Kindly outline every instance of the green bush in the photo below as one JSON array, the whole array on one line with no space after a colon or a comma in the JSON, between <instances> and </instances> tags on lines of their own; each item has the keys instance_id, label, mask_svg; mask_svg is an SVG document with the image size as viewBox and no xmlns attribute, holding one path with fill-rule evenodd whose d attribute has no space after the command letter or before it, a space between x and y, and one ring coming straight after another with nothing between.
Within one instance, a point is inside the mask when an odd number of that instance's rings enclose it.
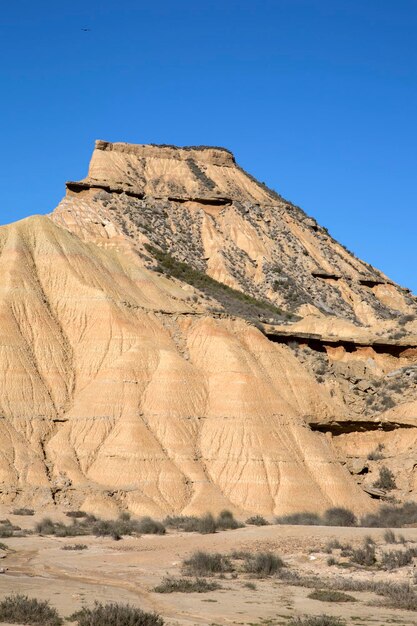
<instances>
[{"instance_id":1,"label":"green bush","mask_svg":"<svg viewBox=\"0 0 417 626\"><path fill-rule=\"evenodd\" d=\"M160 522L156 521L149 517L143 517L138 520L136 528L140 534L156 534L161 535L165 534L166 530L164 525Z\"/></svg>"},{"instance_id":2,"label":"green bush","mask_svg":"<svg viewBox=\"0 0 417 626\"><path fill-rule=\"evenodd\" d=\"M199 528L200 518L193 516L168 516L163 520L163 524L167 527L186 532L198 532Z\"/></svg>"},{"instance_id":3,"label":"green bush","mask_svg":"<svg viewBox=\"0 0 417 626\"><path fill-rule=\"evenodd\" d=\"M324 514L323 519L325 525L332 526L336 526L351 527L356 525L357 519L355 515L349 510L345 508L339 507L329 508Z\"/></svg>"},{"instance_id":4,"label":"green bush","mask_svg":"<svg viewBox=\"0 0 417 626\"><path fill-rule=\"evenodd\" d=\"M210 576L216 574L221 574L233 571L233 567L229 557L226 556L219 553L208 553L201 551L197 551L189 559L184 561L183 566L183 570L186 575L197 576L199 577L204 576Z\"/></svg>"},{"instance_id":5,"label":"green bush","mask_svg":"<svg viewBox=\"0 0 417 626\"><path fill-rule=\"evenodd\" d=\"M406 525L415 524L417 523L417 502L407 502L400 506L392 505L383 505L377 513L368 514L361 519L361 526L366 527L393 528L400 528Z\"/></svg>"},{"instance_id":6,"label":"green bush","mask_svg":"<svg viewBox=\"0 0 417 626\"><path fill-rule=\"evenodd\" d=\"M308 598L317 600L325 602L354 602L357 600L353 597L343 592L329 589L317 589L308 595Z\"/></svg>"},{"instance_id":7,"label":"green bush","mask_svg":"<svg viewBox=\"0 0 417 626\"><path fill-rule=\"evenodd\" d=\"M284 566L282 559L270 552L262 552L249 557L245 560L244 569L247 573L253 574L259 577L266 577L274 574Z\"/></svg>"},{"instance_id":8,"label":"green bush","mask_svg":"<svg viewBox=\"0 0 417 626\"><path fill-rule=\"evenodd\" d=\"M276 522L277 524L294 525L321 525L322 521L319 515L309 512L301 512L285 516L277 517Z\"/></svg>"},{"instance_id":9,"label":"green bush","mask_svg":"<svg viewBox=\"0 0 417 626\"><path fill-rule=\"evenodd\" d=\"M216 521L212 515L208 513L200 518L198 526L198 532L202 534L211 534L216 532L217 528Z\"/></svg>"},{"instance_id":10,"label":"green bush","mask_svg":"<svg viewBox=\"0 0 417 626\"><path fill-rule=\"evenodd\" d=\"M376 592L385 597L385 601L384 605L390 608L417 611L417 596L414 590L407 584L383 583L379 583Z\"/></svg>"},{"instance_id":11,"label":"green bush","mask_svg":"<svg viewBox=\"0 0 417 626\"><path fill-rule=\"evenodd\" d=\"M154 588L153 591L159 593L173 593L177 592L186 593L205 593L220 589L222 588L216 581L208 581L203 578L196 578L194 581L186 578L177 578L165 577L159 585Z\"/></svg>"},{"instance_id":12,"label":"green bush","mask_svg":"<svg viewBox=\"0 0 417 626\"><path fill-rule=\"evenodd\" d=\"M92 609L84 607L69 618L72 621L76 621L78 626L163 626L164 621L157 613L147 613L137 608L127 604L110 603L104 604L96 602Z\"/></svg>"},{"instance_id":13,"label":"green bush","mask_svg":"<svg viewBox=\"0 0 417 626\"><path fill-rule=\"evenodd\" d=\"M54 522L48 517L44 518L39 522L35 524L35 532L42 535L51 535L55 534L55 530L56 526Z\"/></svg>"},{"instance_id":14,"label":"green bush","mask_svg":"<svg viewBox=\"0 0 417 626\"><path fill-rule=\"evenodd\" d=\"M245 525L236 520L231 512L227 510L223 510L218 516L216 521L216 525L219 530L226 530L230 529L232 530L241 528Z\"/></svg>"},{"instance_id":15,"label":"green bush","mask_svg":"<svg viewBox=\"0 0 417 626\"><path fill-rule=\"evenodd\" d=\"M379 476L378 480L374 482L373 487L387 491L392 490L396 488L395 478L393 473L385 466L382 466L379 472Z\"/></svg>"},{"instance_id":16,"label":"green bush","mask_svg":"<svg viewBox=\"0 0 417 626\"><path fill-rule=\"evenodd\" d=\"M386 543L392 544L396 544L397 542L397 540L395 534L392 530L387 530L384 534L384 539Z\"/></svg>"},{"instance_id":17,"label":"green bush","mask_svg":"<svg viewBox=\"0 0 417 626\"><path fill-rule=\"evenodd\" d=\"M23 624L37 626L61 626L63 622L55 608L51 607L49 602L37 600L24 595L11 595L3 599L0 603L0 621L15 624Z\"/></svg>"},{"instance_id":18,"label":"green bush","mask_svg":"<svg viewBox=\"0 0 417 626\"><path fill-rule=\"evenodd\" d=\"M138 520L130 519L129 514L123 514L116 520L100 520L93 516L86 516L81 519L77 516L73 516L72 524L66 525L59 522L54 522L49 518L45 518L35 525L35 532L44 535L54 535L60 537L73 537L87 535L94 535L98 537L111 537L116 540L121 539L124 535L145 534L165 534L165 526L160 522L156 521L149 517L144 517Z\"/></svg>"},{"instance_id":19,"label":"green bush","mask_svg":"<svg viewBox=\"0 0 417 626\"><path fill-rule=\"evenodd\" d=\"M246 520L246 524L258 526L262 526L269 525L269 522L263 517L259 515L255 515L255 516L250 517Z\"/></svg>"},{"instance_id":20,"label":"green bush","mask_svg":"<svg viewBox=\"0 0 417 626\"><path fill-rule=\"evenodd\" d=\"M331 554L334 549L342 549L342 544L336 539L334 539L327 542L324 548L324 552L328 553L326 554Z\"/></svg>"},{"instance_id":21,"label":"green bush","mask_svg":"<svg viewBox=\"0 0 417 626\"><path fill-rule=\"evenodd\" d=\"M203 534L208 534L215 533L218 527L215 519L212 514L208 513L200 517L192 516L169 516L165 518L163 522L165 526L186 532L197 532Z\"/></svg>"},{"instance_id":22,"label":"green bush","mask_svg":"<svg viewBox=\"0 0 417 626\"><path fill-rule=\"evenodd\" d=\"M365 540L362 547L357 549L353 550L350 558L351 562L361 565L366 566L373 566L376 562L376 552L374 543L369 543L371 542Z\"/></svg>"},{"instance_id":23,"label":"green bush","mask_svg":"<svg viewBox=\"0 0 417 626\"><path fill-rule=\"evenodd\" d=\"M417 554L417 549L410 549L406 550L396 550L382 553L381 566L389 570L395 569L409 565Z\"/></svg>"}]
</instances>

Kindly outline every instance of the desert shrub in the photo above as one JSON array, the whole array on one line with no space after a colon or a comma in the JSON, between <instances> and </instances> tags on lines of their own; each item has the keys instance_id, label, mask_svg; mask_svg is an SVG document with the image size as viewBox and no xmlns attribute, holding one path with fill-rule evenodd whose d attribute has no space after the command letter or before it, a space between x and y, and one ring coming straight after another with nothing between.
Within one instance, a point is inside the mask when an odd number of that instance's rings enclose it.
<instances>
[{"instance_id":1,"label":"desert shrub","mask_svg":"<svg viewBox=\"0 0 417 626\"><path fill-rule=\"evenodd\" d=\"M413 559L417 554L417 549L409 549L407 550L396 550L383 553L381 559L381 564L384 568L389 570L396 569L400 567L403 567L412 563Z\"/></svg>"},{"instance_id":2,"label":"desert shrub","mask_svg":"<svg viewBox=\"0 0 417 626\"><path fill-rule=\"evenodd\" d=\"M245 525L236 520L231 512L227 510L223 510L218 516L216 521L216 525L219 530L224 530L241 528Z\"/></svg>"},{"instance_id":3,"label":"desert shrub","mask_svg":"<svg viewBox=\"0 0 417 626\"><path fill-rule=\"evenodd\" d=\"M353 597L343 592L329 589L317 589L309 594L307 598L318 600L325 602L353 602L357 600Z\"/></svg>"},{"instance_id":4,"label":"desert shrub","mask_svg":"<svg viewBox=\"0 0 417 626\"><path fill-rule=\"evenodd\" d=\"M34 515L34 511L33 509L25 508L17 508L19 509L14 509L12 512L13 515L22 516L32 516Z\"/></svg>"},{"instance_id":5,"label":"desert shrub","mask_svg":"<svg viewBox=\"0 0 417 626\"><path fill-rule=\"evenodd\" d=\"M0 621L9 623L24 624L38 626L61 626L63 622L58 613L47 601L40 601L21 594L5 597L0 603Z\"/></svg>"},{"instance_id":6,"label":"desert shrub","mask_svg":"<svg viewBox=\"0 0 417 626\"><path fill-rule=\"evenodd\" d=\"M357 522L355 515L347 509L340 507L335 507L327 510L321 518L317 513L303 512L280 517L276 517L276 523L280 524L301 525L317 525L340 526L354 526Z\"/></svg>"},{"instance_id":7,"label":"desert shrub","mask_svg":"<svg viewBox=\"0 0 417 626\"><path fill-rule=\"evenodd\" d=\"M64 546L63 545L62 550L73 551L79 551L88 549L88 546L85 544L68 544Z\"/></svg>"},{"instance_id":8,"label":"desert shrub","mask_svg":"<svg viewBox=\"0 0 417 626\"><path fill-rule=\"evenodd\" d=\"M127 604L110 603L104 604L96 602L93 608L88 608L84 607L79 611L73 614L69 619L77 622L78 626L163 626L164 620L157 613L147 613L137 608Z\"/></svg>"},{"instance_id":9,"label":"desert shrub","mask_svg":"<svg viewBox=\"0 0 417 626\"><path fill-rule=\"evenodd\" d=\"M167 516L163 521L163 523L166 527L184 531L185 532L198 532L199 526L200 518L193 516Z\"/></svg>"},{"instance_id":10,"label":"desert shrub","mask_svg":"<svg viewBox=\"0 0 417 626\"><path fill-rule=\"evenodd\" d=\"M277 517L276 522L277 524L294 525L320 525L322 522L320 516L314 513L306 512L302 512L285 516Z\"/></svg>"},{"instance_id":11,"label":"desert shrub","mask_svg":"<svg viewBox=\"0 0 417 626\"><path fill-rule=\"evenodd\" d=\"M257 589L256 585L253 582L247 581L243 583L243 587L247 588L251 590L255 590Z\"/></svg>"},{"instance_id":12,"label":"desert shrub","mask_svg":"<svg viewBox=\"0 0 417 626\"><path fill-rule=\"evenodd\" d=\"M84 512L80 510L75 510L73 511L68 511L64 514L68 517L78 519L87 517L87 513Z\"/></svg>"},{"instance_id":13,"label":"desert shrub","mask_svg":"<svg viewBox=\"0 0 417 626\"><path fill-rule=\"evenodd\" d=\"M327 565L330 566L336 565L337 562L336 559L332 556L327 559Z\"/></svg>"},{"instance_id":14,"label":"desert shrub","mask_svg":"<svg viewBox=\"0 0 417 626\"><path fill-rule=\"evenodd\" d=\"M53 521L48 517L44 518L39 522L35 524L35 532L39 534L46 535L50 535L55 534L55 525Z\"/></svg>"},{"instance_id":15,"label":"desert shrub","mask_svg":"<svg viewBox=\"0 0 417 626\"><path fill-rule=\"evenodd\" d=\"M298 617L288 622L288 626L345 626L346 623L345 620L331 616L323 615L317 616L307 616L302 618Z\"/></svg>"},{"instance_id":16,"label":"desert shrub","mask_svg":"<svg viewBox=\"0 0 417 626\"><path fill-rule=\"evenodd\" d=\"M96 537L111 537L116 541L122 539L121 525L116 522L111 521L107 520L102 520L95 523L93 531Z\"/></svg>"},{"instance_id":17,"label":"desert shrub","mask_svg":"<svg viewBox=\"0 0 417 626\"><path fill-rule=\"evenodd\" d=\"M378 480L374 482L373 487L387 491L392 490L396 488L395 478L393 473L385 466L382 466L379 472L379 476Z\"/></svg>"},{"instance_id":18,"label":"desert shrub","mask_svg":"<svg viewBox=\"0 0 417 626\"><path fill-rule=\"evenodd\" d=\"M262 552L246 558L244 565L244 570L248 573L253 574L259 577L263 577L270 576L276 573L280 568L284 567L284 563L281 558L270 552Z\"/></svg>"},{"instance_id":19,"label":"desert shrub","mask_svg":"<svg viewBox=\"0 0 417 626\"><path fill-rule=\"evenodd\" d=\"M13 536L13 534L14 534L12 529L7 527L0 527L0 538L9 538Z\"/></svg>"},{"instance_id":20,"label":"desert shrub","mask_svg":"<svg viewBox=\"0 0 417 626\"><path fill-rule=\"evenodd\" d=\"M345 508L339 507L329 508L324 514L323 519L325 525L332 526L341 526L348 527L355 526L357 522L356 516L349 510Z\"/></svg>"},{"instance_id":21,"label":"desert shrub","mask_svg":"<svg viewBox=\"0 0 417 626\"><path fill-rule=\"evenodd\" d=\"M221 589L221 585L214 581L208 581L203 578L196 578L194 581L187 578L177 578L165 577L159 585L154 588L153 591L159 593L173 593L177 592L186 593L204 593L216 590Z\"/></svg>"},{"instance_id":22,"label":"desert shrub","mask_svg":"<svg viewBox=\"0 0 417 626\"><path fill-rule=\"evenodd\" d=\"M198 532L202 534L211 534L216 532L217 528L216 520L214 518L210 513L202 516L199 521L198 526Z\"/></svg>"},{"instance_id":23,"label":"desert shrub","mask_svg":"<svg viewBox=\"0 0 417 626\"><path fill-rule=\"evenodd\" d=\"M375 545L365 540L362 547L353 550L350 558L351 562L361 565L366 566L373 566L376 562L376 554Z\"/></svg>"},{"instance_id":24,"label":"desert shrub","mask_svg":"<svg viewBox=\"0 0 417 626\"><path fill-rule=\"evenodd\" d=\"M335 549L342 549L342 544L336 539L334 539L327 542L324 548L324 552L328 553L326 554L331 554L331 552Z\"/></svg>"},{"instance_id":25,"label":"desert shrub","mask_svg":"<svg viewBox=\"0 0 417 626\"><path fill-rule=\"evenodd\" d=\"M384 539L386 543L391 544L396 544L397 542L397 540L395 534L392 530L387 530L384 534Z\"/></svg>"},{"instance_id":26,"label":"desert shrub","mask_svg":"<svg viewBox=\"0 0 417 626\"><path fill-rule=\"evenodd\" d=\"M417 595L411 587L407 584L381 583L377 583L375 590L375 592L385 597L385 601L384 605L390 608L400 609L413 611L417 611Z\"/></svg>"},{"instance_id":27,"label":"desert shrub","mask_svg":"<svg viewBox=\"0 0 417 626\"><path fill-rule=\"evenodd\" d=\"M235 550L230 553L230 558L237 560L246 560L246 559L251 557L251 553L247 551L239 550Z\"/></svg>"},{"instance_id":28,"label":"desert shrub","mask_svg":"<svg viewBox=\"0 0 417 626\"><path fill-rule=\"evenodd\" d=\"M210 576L216 574L220 574L233 571L233 567L229 557L218 553L209 553L198 551L193 554L189 559L183 562L183 570L186 575L197 576L199 577L204 576Z\"/></svg>"},{"instance_id":29,"label":"desert shrub","mask_svg":"<svg viewBox=\"0 0 417 626\"><path fill-rule=\"evenodd\" d=\"M163 522L165 526L186 532L198 532L202 534L208 534L215 533L218 527L218 524L212 514L208 513L200 517L192 516L169 516L165 518ZM224 517L223 522L225 526L228 520Z\"/></svg>"},{"instance_id":30,"label":"desert shrub","mask_svg":"<svg viewBox=\"0 0 417 626\"><path fill-rule=\"evenodd\" d=\"M100 520L93 516L88 515L79 519L79 516L72 516L72 524L66 525L59 522L54 522L49 518L45 518L40 522L35 525L35 531L39 534L44 534L54 535L60 537L73 537L85 535L94 535L98 537L111 537L116 540L121 539L124 535L143 534L165 534L165 526L160 522L156 521L149 517L144 517L138 520L132 520L128 514L123 514L116 520Z\"/></svg>"},{"instance_id":31,"label":"desert shrub","mask_svg":"<svg viewBox=\"0 0 417 626\"><path fill-rule=\"evenodd\" d=\"M367 459L372 461L381 460L384 458L382 452L384 448L384 444L379 443L375 450L368 454Z\"/></svg>"},{"instance_id":32,"label":"desert shrub","mask_svg":"<svg viewBox=\"0 0 417 626\"><path fill-rule=\"evenodd\" d=\"M343 544L341 548L340 554L342 557L346 557L351 555L353 551L353 548L351 544Z\"/></svg>"},{"instance_id":33,"label":"desert shrub","mask_svg":"<svg viewBox=\"0 0 417 626\"><path fill-rule=\"evenodd\" d=\"M156 521L149 517L143 517L138 520L136 528L138 533L145 534L156 534L161 535L165 534L166 530L164 525L160 522Z\"/></svg>"},{"instance_id":34,"label":"desert shrub","mask_svg":"<svg viewBox=\"0 0 417 626\"><path fill-rule=\"evenodd\" d=\"M390 505L383 505L378 512L367 515L361 519L361 526L366 527L395 528L400 528L408 524L413 524L417 523L417 502L407 502L400 506Z\"/></svg>"},{"instance_id":35,"label":"desert shrub","mask_svg":"<svg viewBox=\"0 0 417 626\"><path fill-rule=\"evenodd\" d=\"M0 543L0 550L6 551L10 549L9 548L5 543L1 542Z\"/></svg>"},{"instance_id":36,"label":"desert shrub","mask_svg":"<svg viewBox=\"0 0 417 626\"><path fill-rule=\"evenodd\" d=\"M269 525L269 522L263 517L259 515L249 517L246 521L246 524L258 526L262 526Z\"/></svg>"}]
</instances>

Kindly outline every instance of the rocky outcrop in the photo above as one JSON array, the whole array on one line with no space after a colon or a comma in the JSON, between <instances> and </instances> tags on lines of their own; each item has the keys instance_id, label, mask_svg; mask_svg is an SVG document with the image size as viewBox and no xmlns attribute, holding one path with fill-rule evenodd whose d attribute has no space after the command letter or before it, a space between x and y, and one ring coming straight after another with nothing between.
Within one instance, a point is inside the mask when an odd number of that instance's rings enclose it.
<instances>
[{"instance_id":1,"label":"rocky outcrop","mask_svg":"<svg viewBox=\"0 0 417 626\"><path fill-rule=\"evenodd\" d=\"M86 180L67 183L67 195L50 217L33 217L0 229L0 391L0 497L4 502L50 504L111 512L123 508L139 514L194 513L230 508L239 513L284 514L304 509L320 511L334 504L362 512L376 505L370 495L372 466L364 477L365 458L379 441L389 453L390 468L401 456L398 498L417 493L417 484L410 463L417 431L416 403L417 331L415 297L373 268L352 256L311 218L241 170L229 151L220 148L128 145L97 142Z\"/></svg>"}]
</instances>

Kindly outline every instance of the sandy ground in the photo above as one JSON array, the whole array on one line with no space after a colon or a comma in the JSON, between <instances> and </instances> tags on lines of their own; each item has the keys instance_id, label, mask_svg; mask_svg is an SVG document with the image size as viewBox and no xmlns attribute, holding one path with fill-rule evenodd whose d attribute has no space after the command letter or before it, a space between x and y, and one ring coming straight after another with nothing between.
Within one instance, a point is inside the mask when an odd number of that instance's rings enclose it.
<instances>
[{"instance_id":1,"label":"sandy ground","mask_svg":"<svg viewBox=\"0 0 417 626\"><path fill-rule=\"evenodd\" d=\"M182 626L226 625L231 624L252 626L257 625L272 626L286 623L293 616L326 614L344 617L348 624L371 624L375 626L394 624L413 626L417 625L417 615L411 612L381 608L381 597L370 593L351 593L358 601L349 603L327 603L307 598L312 590L288 585L273 579L255 580L256 590L247 589L243 584L249 580L244 574L233 580L229 575L221 582L223 589L203 594L157 594L151 590L166 574L179 576L181 561L197 550L228 553L234 550L252 551L270 549L282 556L289 567L303 574L351 576L350 572L327 564L328 555L320 551L329 539L337 538L342 542L360 543L366 535L370 535L379 543L383 543L384 530L293 526L250 527L208 535L171 532L164 536L145 536L117 541L95 537L63 538L32 536L2 540L13 550L0 563L8 571L0 576L0 598L14 591L50 601L64 618L84 605L91 605L95 600L129 602L145 610L155 610L163 616L167 624ZM356 577L366 579L383 577L395 581L408 581L410 568L402 568L389 574L365 570L355 573ZM32 528L36 518L6 516L22 527ZM62 550L64 544L85 543L89 549L77 552ZM417 542L417 529L401 529L401 533L410 541Z\"/></svg>"}]
</instances>

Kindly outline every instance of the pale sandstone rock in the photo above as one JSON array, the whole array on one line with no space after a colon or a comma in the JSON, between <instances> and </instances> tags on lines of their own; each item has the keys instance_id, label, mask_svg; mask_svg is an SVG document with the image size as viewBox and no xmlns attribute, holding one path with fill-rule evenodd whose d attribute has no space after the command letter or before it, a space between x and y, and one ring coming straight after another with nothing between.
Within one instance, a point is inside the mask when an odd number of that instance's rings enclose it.
<instances>
[{"instance_id":1,"label":"pale sandstone rock","mask_svg":"<svg viewBox=\"0 0 417 626\"><path fill-rule=\"evenodd\" d=\"M415 324L411 319L400 326L411 329L396 340L398 311L410 317L416 312L415 299L374 269L352 256L298 209L256 182L236 165L232 155L223 149L183 149L98 142L86 181L68 185L67 196L50 217L34 217L0 229L0 497L5 503L25 501L40 507L53 502L58 506L75 506L103 515L114 515L123 507L137 514L200 513L230 508L237 513L283 514L303 510L321 511L331 506L345 506L360 514L376 506L340 461L346 455L367 455L379 441L406 457L400 468L403 489L416 490L417 476L408 462L417 434L413 380L402 369L417 362ZM146 243L168 248L171 254L225 284L305 315L301 320L277 324L269 314L264 333L226 310L213 314L218 304L190 285L157 273ZM392 392L400 405L388 411L367 409L366 399L374 377L381 381L393 370L404 389ZM395 424L412 428L384 431L369 430L369 423ZM373 395L382 398L383 381Z\"/></svg>"}]
</instances>

